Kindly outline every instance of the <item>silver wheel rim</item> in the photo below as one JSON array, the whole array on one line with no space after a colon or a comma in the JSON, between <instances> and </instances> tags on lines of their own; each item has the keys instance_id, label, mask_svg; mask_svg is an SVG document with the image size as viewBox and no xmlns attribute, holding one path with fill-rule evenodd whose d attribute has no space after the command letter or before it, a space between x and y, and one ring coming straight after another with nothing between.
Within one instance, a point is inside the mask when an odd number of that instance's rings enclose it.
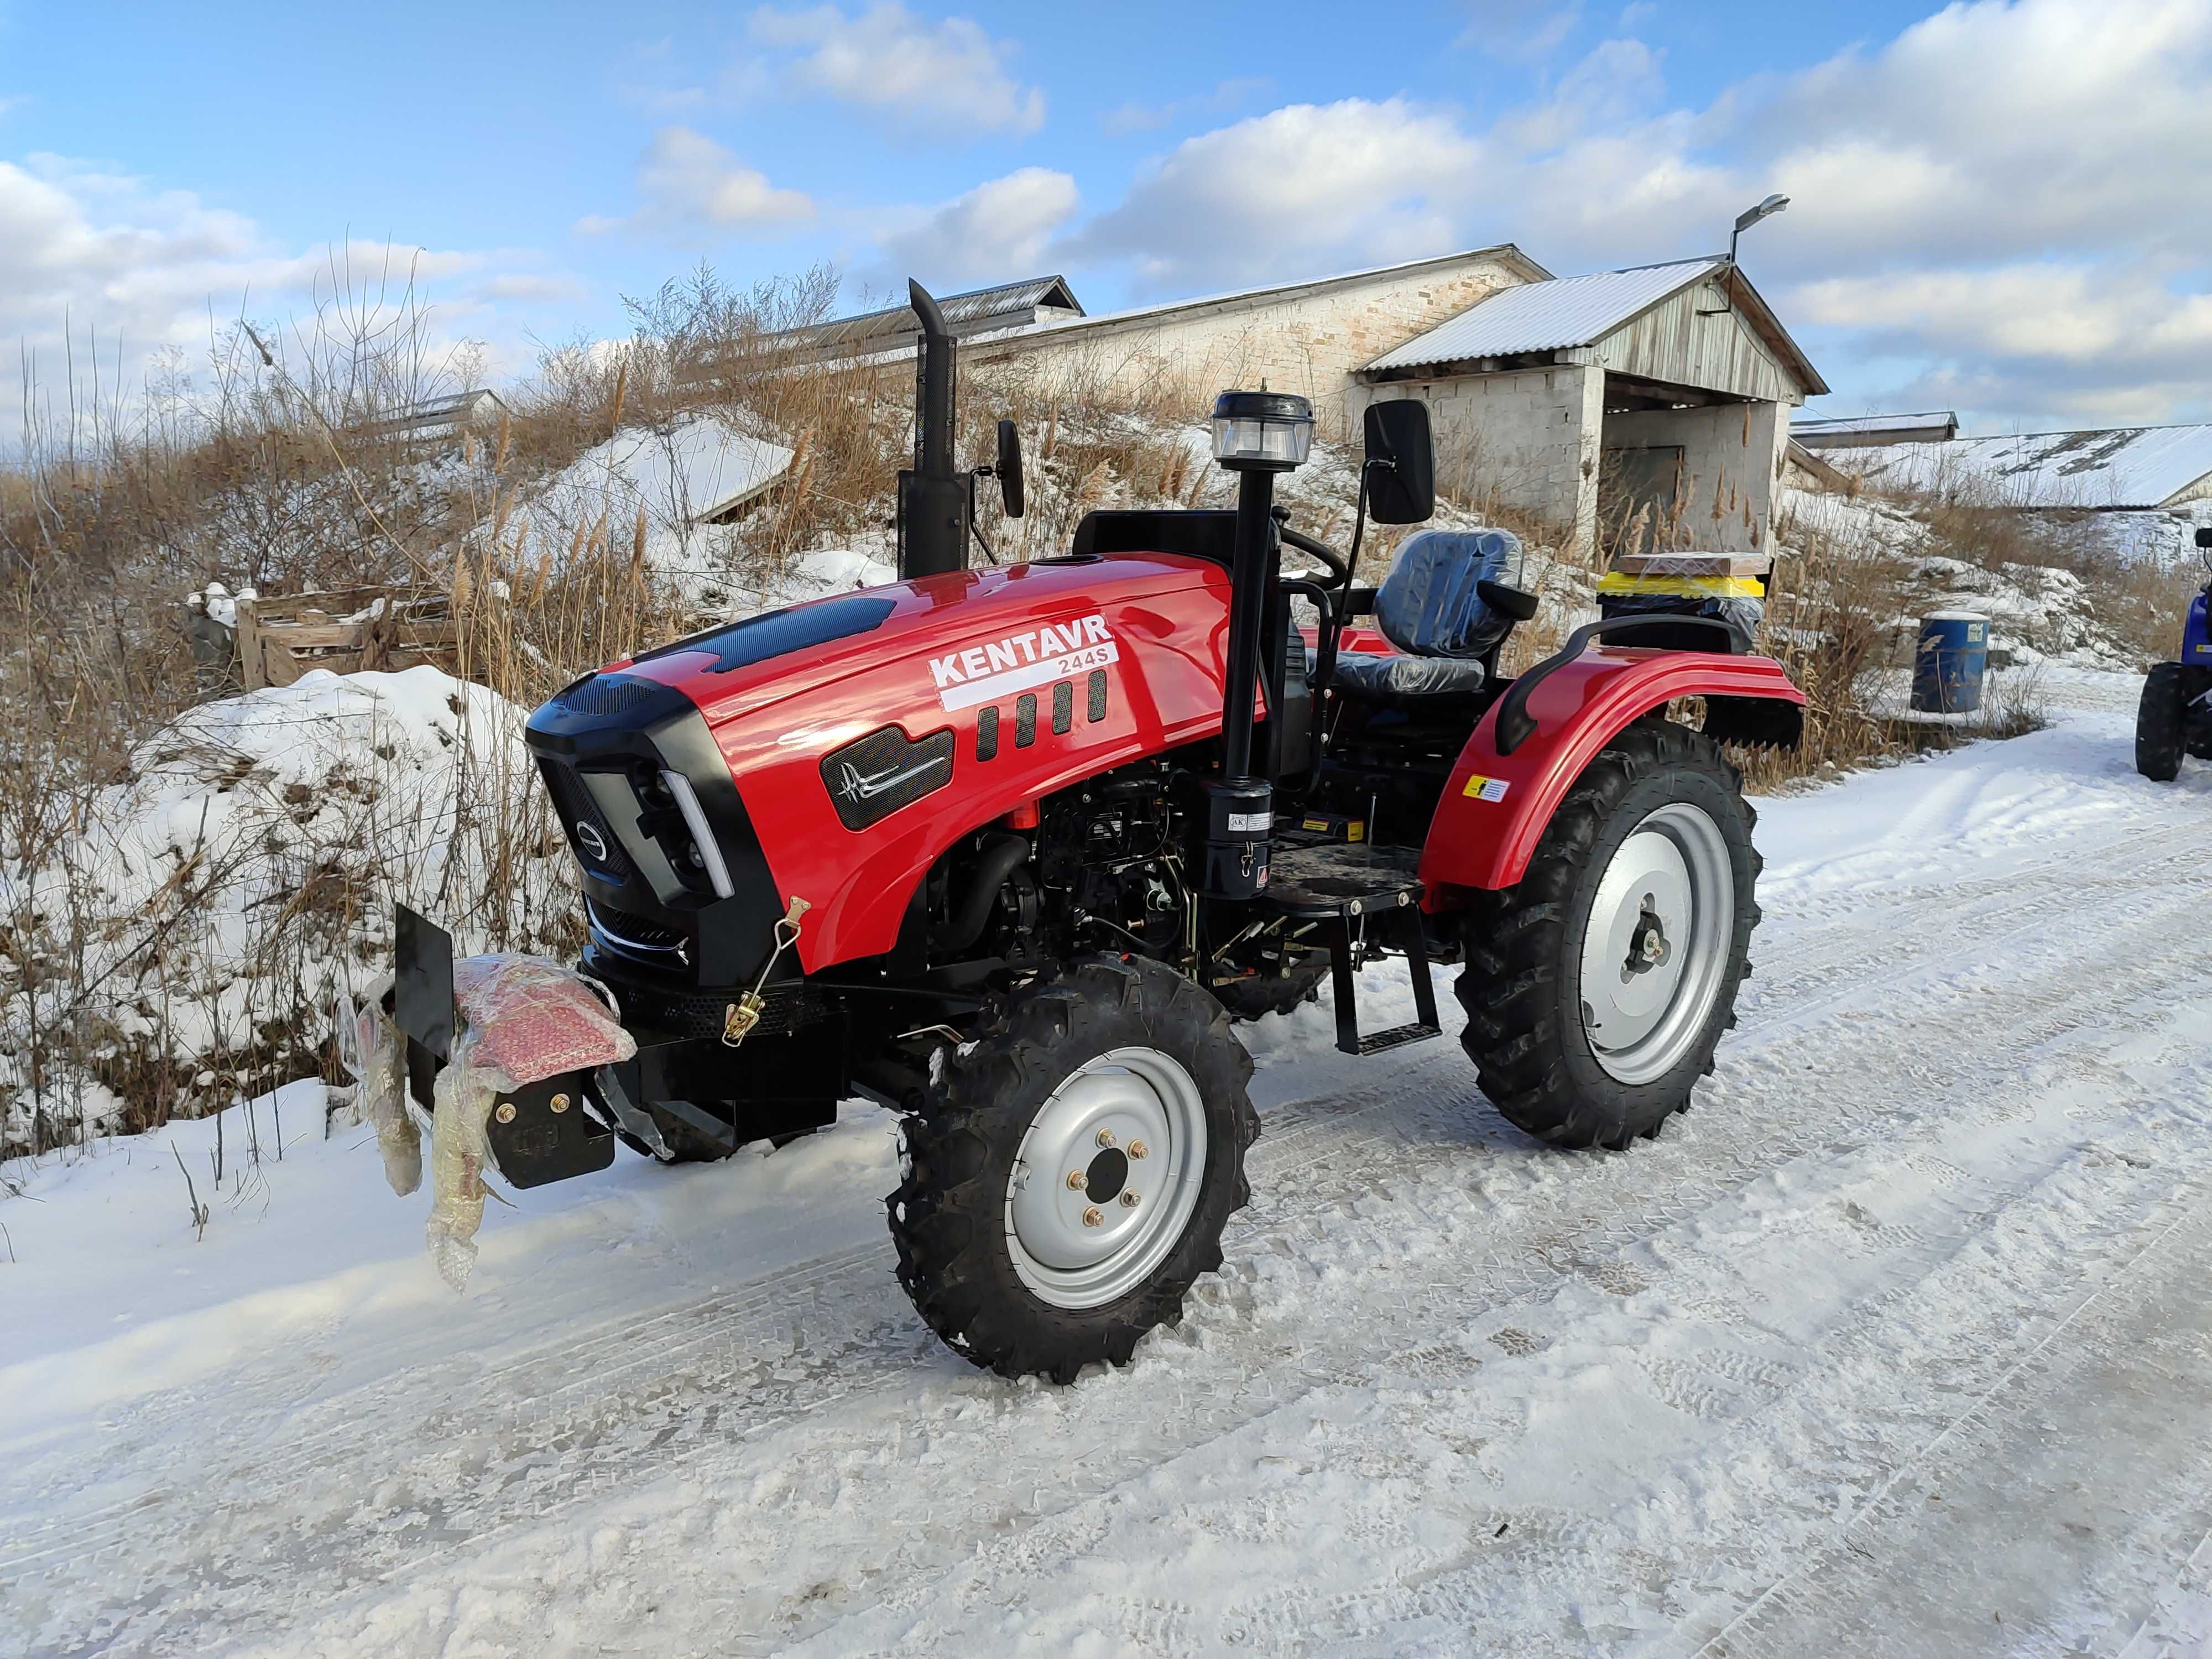
<instances>
[{"instance_id":1,"label":"silver wheel rim","mask_svg":"<svg viewBox=\"0 0 2212 1659\"><path fill-rule=\"evenodd\" d=\"M1669 1072L1696 1046L1720 991L1733 939L1736 896L1729 848L1717 823L1700 807L1678 800L1658 809L1642 820L1617 850L1601 878L1584 933L1578 988L1584 1030L1597 1062L1614 1079L1631 1085L1651 1082Z\"/></svg>"},{"instance_id":2,"label":"silver wheel rim","mask_svg":"<svg viewBox=\"0 0 2212 1659\"><path fill-rule=\"evenodd\" d=\"M1171 1252L1197 1208L1208 1149L1206 1115L1198 1087L1184 1066L1155 1048L1118 1048L1090 1061L1066 1077L1038 1110L1018 1150L1005 1204L1006 1232L1016 1271L1027 1288L1052 1306L1079 1310L1103 1305L1139 1288Z\"/></svg>"}]
</instances>

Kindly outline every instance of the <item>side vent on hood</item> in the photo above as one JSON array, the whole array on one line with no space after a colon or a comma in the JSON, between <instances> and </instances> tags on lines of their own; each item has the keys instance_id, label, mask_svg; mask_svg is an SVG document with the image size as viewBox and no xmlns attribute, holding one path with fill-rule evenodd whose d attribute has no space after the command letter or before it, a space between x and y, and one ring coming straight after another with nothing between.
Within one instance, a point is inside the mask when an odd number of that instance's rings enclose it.
<instances>
[{"instance_id":1,"label":"side vent on hood","mask_svg":"<svg viewBox=\"0 0 2212 1659\"><path fill-rule=\"evenodd\" d=\"M897 726L890 725L825 756L820 764L821 776L842 823L849 830L862 830L949 783L953 774L954 737L950 728L910 742Z\"/></svg>"}]
</instances>

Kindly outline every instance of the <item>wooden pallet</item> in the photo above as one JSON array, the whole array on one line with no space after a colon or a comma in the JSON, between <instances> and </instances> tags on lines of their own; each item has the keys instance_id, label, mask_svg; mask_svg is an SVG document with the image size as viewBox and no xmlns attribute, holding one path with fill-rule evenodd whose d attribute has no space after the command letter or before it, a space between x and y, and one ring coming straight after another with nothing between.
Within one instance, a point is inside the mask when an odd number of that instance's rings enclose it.
<instances>
[{"instance_id":1,"label":"wooden pallet","mask_svg":"<svg viewBox=\"0 0 2212 1659\"><path fill-rule=\"evenodd\" d=\"M447 596L439 590L368 587L237 601L236 643L245 688L289 685L313 669L340 672L398 670L428 663L451 669L456 640Z\"/></svg>"}]
</instances>

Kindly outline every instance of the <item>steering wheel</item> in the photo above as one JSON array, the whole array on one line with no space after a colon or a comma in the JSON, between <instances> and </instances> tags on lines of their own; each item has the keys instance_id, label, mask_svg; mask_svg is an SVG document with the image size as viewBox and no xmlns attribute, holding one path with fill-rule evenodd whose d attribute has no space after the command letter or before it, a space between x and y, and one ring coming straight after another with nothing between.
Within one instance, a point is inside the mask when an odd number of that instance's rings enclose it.
<instances>
[{"instance_id":1,"label":"steering wheel","mask_svg":"<svg viewBox=\"0 0 2212 1659\"><path fill-rule=\"evenodd\" d=\"M1352 581L1351 568L1343 556L1327 545L1282 524L1279 527L1280 538L1285 544L1321 562L1330 572L1331 580L1320 585L1331 588L1348 587Z\"/></svg>"}]
</instances>

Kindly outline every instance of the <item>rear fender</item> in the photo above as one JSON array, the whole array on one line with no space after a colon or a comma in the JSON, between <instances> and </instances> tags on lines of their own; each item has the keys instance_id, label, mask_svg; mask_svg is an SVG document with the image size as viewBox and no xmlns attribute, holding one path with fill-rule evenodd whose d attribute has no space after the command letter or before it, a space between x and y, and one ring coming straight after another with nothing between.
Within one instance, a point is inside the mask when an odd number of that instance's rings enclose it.
<instances>
[{"instance_id":1,"label":"rear fender","mask_svg":"<svg viewBox=\"0 0 2212 1659\"><path fill-rule=\"evenodd\" d=\"M1607 743L1637 719L1678 697L1760 699L1800 710L1807 700L1777 662L1764 657L1706 653L1601 647L1591 649L1547 673L1526 702L1536 728L1507 755L1499 752L1497 728L1504 699L1494 703L1479 724L1455 766L1429 829L1419 870L1431 909L1447 903L1446 888L1502 889L1519 882L1553 812L1575 781Z\"/></svg>"},{"instance_id":2,"label":"rear fender","mask_svg":"<svg viewBox=\"0 0 2212 1659\"><path fill-rule=\"evenodd\" d=\"M2212 603L2212 589L2196 594L2185 617L2180 659L2185 664L2212 669L2212 617L2208 617L2208 603Z\"/></svg>"}]
</instances>

